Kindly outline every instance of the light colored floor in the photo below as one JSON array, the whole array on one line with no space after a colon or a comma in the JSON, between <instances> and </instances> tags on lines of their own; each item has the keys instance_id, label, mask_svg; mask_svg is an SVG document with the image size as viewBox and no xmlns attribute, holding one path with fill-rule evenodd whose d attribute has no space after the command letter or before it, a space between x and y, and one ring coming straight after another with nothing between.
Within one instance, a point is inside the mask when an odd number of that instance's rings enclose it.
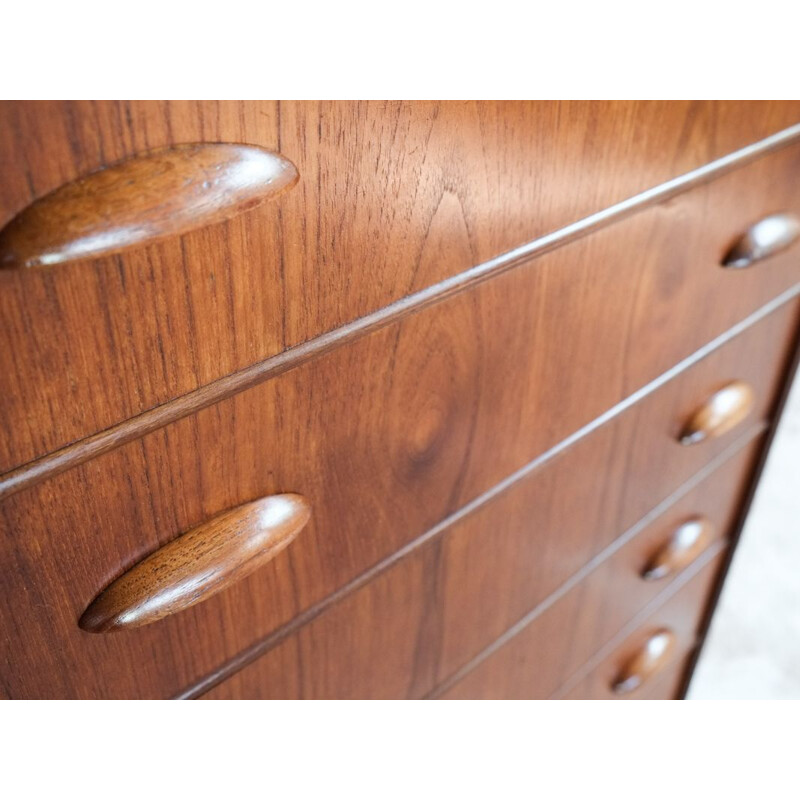
<instances>
[{"instance_id":1,"label":"light colored floor","mask_svg":"<svg viewBox=\"0 0 800 800\"><path fill-rule=\"evenodd\" d=\"M800 698L800 378L799 374L787 405L733 563L699 664L689 690L688 699Z\"/></svg>"}]
</instances>

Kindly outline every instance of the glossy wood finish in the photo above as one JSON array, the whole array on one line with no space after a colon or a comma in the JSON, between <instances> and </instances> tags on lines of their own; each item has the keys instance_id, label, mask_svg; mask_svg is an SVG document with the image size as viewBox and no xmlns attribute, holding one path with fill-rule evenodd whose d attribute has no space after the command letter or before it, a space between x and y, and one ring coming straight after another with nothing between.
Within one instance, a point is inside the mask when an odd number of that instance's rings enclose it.
<instances>
[{"instance_id":1,"label":"glossy wood finish","mask_svg":"<svg viewBox=\"0 0 800 800\"><path fill-rule=\"evenodd\" d=\"M733 560L735 556L752 506L758 491L760 481L769 458L771 448L781 428L792 389L800 367L800 343L799 341L787 370L782 387L778 397L772 423L768 430L764 447L756 464L753 477L744 498L742 510L731 537L731 545L723 562L716 588L707 604L700 629L697 646L690 651L686 658L685 669L678 674L676 689L672 696L681 699L686 697L698 660L702 655L711 625Z\"/></svg>"},{"instance_id":2,"label":"glossy wood finish","mask_svg":"<svg viewBox=\"0 0 800 800\"><path fill-rule=\"evenodd\" d=\"M498 366L488 366L493 378L502 369L512 375L515 363L531 364L545 384L569 384L593 375L597 385L588 389L584 421L670 368L719 333L725 336L762 299L771 299L787 286L799 286L800 268L794 259L778 257L765 272L720 270L718 266L719 246L709 246L709 230L724 212L726 228L746 204L746 193L734 208L727 208L728 197L744 183L768 179L785 186L788 152L768 157L767 175L751 166L712 184L557 251L475 289L413 316L418 320L436 319L431 329L462 353L461 365L475 367L470 350L484 354ZM190 414L219 398L262 381L266 375L278 375L319 353L313 342L249 370L232 375L13 473L0 477L0 495L12 492ZM447 226L430 230L417 275L439 269L443 259L458 258L469 250L469 242L458 238ZM350 353L376 348L375 341L382 341L389 352L396 330L419 329L421 323L408 320L372 334L373 342L352 341ZM564 369L573 353L577 363L586 364L587 376ZM322 339L322 351L349 342L333 337ZM403 335L401 354L413 358L411 337ZM571 402L579 407L587 387L577 387ZM560 344L543 353L543 337ZM691 319L693 324L674 327L675 317ZM382 373L387 370L385 352L375 370ZM469 342L458 342L459 332L464 325ZM702 298L716 295L717 301L709 306ZM669 326L672 335L664 337L661 326ZM764 202L758 192L750 200ZM639 286L637 293L626 290L631 285ZM504 385L515 386L503 375ZM603 329L602 339L592 334ZM562 436L575 429L567 426ZM496 332L508 329L507 337Z\"/></svg>"},{"instance_id":3,"label":"glossy wood finish","mask_svg":"<svg viewBox=\"0 0 800 800\"><path fill-rule=\"evenodd\" d=\"M800 236L800 218L795 214L780 213L768 216L753 225L734 244L723 260L723 266L730 268L745 268L770 257L794 244Z\"/></svg>"},{"instance_id":4,"label":"glossy wood finish","mask_svg":"<svg viewBox=\"0 0 800 800\"><path fill-rule=\"evenodd\" d=\"M16 269L61 264L76 260L106 256L223 221L274 197L297 181L298 175L293 165L279 155L257 147L233 144L199 144L179 145L135 156L66 184L25 208L0 233L0 269Z\"/></svg>"},{"instance_id":5,"label":"glossy wood finish","mask_svg":"<svg viewBox=\"0 0 800 800\"><path fill-rule=\"evenodd\" d=\"M725 535L797 336L798 265L790 249L752 270L720 270L730 243L755 220L779 210L797 213L800 145L778 150L800 127L708 165L716 147L747 128L726 125L747 107L722 104L335 104L11 104L0 108L14 124L0 128L0 157L17 153L0 198L30 193L0 224L49 191L122 158L185 141L246 141L289 156L303 174L295 189L260 209L117 254L43 270L0 271L0 367L12 378L0 401L10 434L0 444L0 471L42 456L1 477L3 529L0 533L0 693L6 696L158 697L199 693L248 663L227 691L282 696L419 696L452 692L489 664L504 664L503 691L540 693L601 663L591 656L713 559ZM148 555L227 509L289 488L303 493L316 512L300 541L227 590L156 624L93 637L75 623L97 593ZM754 386L755 406L739 427L690 449L677 445L684 422L711 393L737 379ZM697 513L714 523L712 541L682 570L658 583L639 577L658 547ZM554 627L535 687L499 654ZM700 169L608 207L608 194L661 170L669 178L693 152L694 137L705 149ZM36 182L85 157L99 159L43 187ZM762 126L794 105L766 104L756 124ZM688 108L679 143L669 126ZM551 234L556 218L579 220ZM672 665L647 690L658 693Z\"/></svg>"},{"instance_id":6,"label":"glossy wood finish","mask_svg":"<svg viewBox=\"0 0 800 800\"><path fill-rule=\"evenodd\" d=\"M680 653L680 658L675 658L655 676L644 685L629 699L644 700L657 700L661 701L682 699L681 691L682 683L691 668L690 663L694 650L690 649Z\"/></svg>"},{"instance_id":7,"label":"glossy wood finish","mask_svg":"<svg viewBox=\"0 0 800 800\"><path fill-rule=\"evenodd\" d=\"M660 580L678 571L693 561L708 545L715 533L713 523L705 517L697 516L681 523L665 542L661 544L642 571L642 577L646 580Z\"/></svg>"},{"instance_id":8,"label":"glossy wood finish","mask_svg":"<svg viewBox=\"0 0 800 800\"><path fill-rule=\"evenodd\" d=\"M659 677L665 679L668 693L675 690L675 675L672 667L685 666L685 657L694 646L706 605L718 579L723 555L720 554L683 588L658 608L649 612L647 618L626 629L601 651L555 694L557 699L650 699L670 697ZM673 638L667 658L658 665L658 675L640 683L639 687L625 693L614 691L615 683L628 664L640 653L654 634L665 629L669 630Z\"/></svg>"},{"instance_id":9,"label":"glossy wood finish","mask_svg":"<svg viewBox=\"0 0 800 800\"><path fill-rule=\"evenodd\" d=\"M689 418L680 434L680 442L684 445L694 445L727 433L742 423L752 411L755 403L755 393L753 387L743 381L738 380L730 382L713 393Z\"/></svg>"},{"instance_id":10,"label":"glossy wood finish","mask_svg":"<svg viewBox=\"0 0 800 800\"><path fill-rule=\"evenodd\" d=\"M643 581L638 573L648 552L674 525L699 510L712 509L711 516L722 524L721 535L726 536L736 516L740 494L732 497L726 491L741 492L746 485L746 477L731 463L727 477L735 480L726 485L722 472L698 486L590 573L580 582L570 586L548 607L525 616L509 638L502 639L449 679L436 694L445 698L476 699L501 699L548 698L622 630L629 625L662 595L671 593L718 552L720 542L716 541L682 571L661 582ZM717 497L706 497L710 489ZM753 463L750 459L747 470L747 477Z\"/></svg>"},{"instance_id":11,"label":"glossy wood finish","mask_svg":"<svg viewBox=\"0 0 800 800\"><path fill-rule=\"evenodd\" d=\"M611 688L614 693L618 695L628 694L641 688L645 683L650 681L668 665L673 655L676 639L675 635L669 628L662 628L651 633L636 652L622 666L616 677L612 681Z\"/></svg>"},{"instance_id":12,"label":"glossy wood finish","mask_svg":"<svg viewBox=\"0 0 800 800\"><path fill-rule=\"evenodd\" d=\"M537 679L545 697L668 585L643 582L638 574L644 553L690 510L701 508L719 523L722 536L736 513L735 493L745 485L759 444L750 444L715 471L630 528L616 546L612 509L621 509L623 488L617 470L629 453L613 451L613 437L601 442L598 431L579 451L565 453L561 459L450 528L447 532L283 641L258 660L207 693L209 698L367 698L420 697L428 694L532 609L549 636L532 649L548 655ZM565 478L577 468L611 458L609 478L570 484ZM587 522L596 517L600 528L595 538L587 537Z\"/></svg>"},{"instance_id":13,"label":"glossy wood finish","mask_svg":"<svg viewBox=\"0 0 800 800\"><path fill-rule=\"evenodd\" d=\"M4 180L0 192L0 225L56 187L129 156L188 141L243 141L279 152L297 165L303 181L277 201L228 222L120 255L46 272L0 275L0 373L8 376L9 391L0 394L0 411L9 431L0 446L0 469L8 469L272 356L567 224L798 121L799 104L671 103L481 103L338 103L133 103L3 104L0 130ZM660 281L672 282L677 262L692 250L693 264L719 263L722 247L764 213L763 186L770 185L769 201L797 210L796 183L783 177L797 157L777 154L774 168L761 161L752 177L712 206L674 210L680 227L694 230L699 217L713 215L703 223L703 247L683 229L665 241ZM786 285L775 263L758 294L737 283L740 302L727 319L742 317L742 305L754 308ZM632 253L651 249L634 240L617 255L607 254L617 267ZM601 270L592 279L599 287L626 281L624 273L607 278ZM714 336L726 329L710 321Z\"/></svg>"},{"instance_id":14,"label":"glossy wood finish","mask_svg":"<svg viewBox=\"0 0 800 800\"><path fill-rule=\"evenodd\" d=\"M260 499L223 513L187 532L158 550L118 578L97 597L81 617L79 624L84 631L98 633L142 626L195 605L245 577L273 558L292 542L309 520L312 511L303 496L293 494L282 494Z\"/></svg>"},{"instance_id":15,"label":"glossy wood finish","mask_svg":"<svg viewBox=\"0 0 800 800\"><path fill-rule=\"evenodd\" d=\"M619 391L619 360L601 360L590 329L565 327L564 297L552 297L562 308L556 340L583 368L565 375L558 347L541 348L524 310L517 274L510 274L469 294L324 358L6 500L2 505L7 541L6 597L41 596L23 631L2 640L15 642L14 663L41 666L14 670L8 690L17 696L162 696L179 692L281 625L307 611L439 523L574 430ZM223 594L156 626L87 641L74 623L98 592L121 572L186 529L248 499L282 491L289 487L306 496L315 511L302 542ZM689 476L731 444L725 436L693 449L678 446L674 430L714 385L738 375L763 388L754 420L766 417L794 334L797 308L790 302L697 363L682 380L664 384L660 417L645 428L660 453L665 478L667 458L676 466L672 476ZM138 658L144 663L136 673L119 667ZM547 427L531 409L548 408ZM596 354L593 363L578 353L587 347ZM505 436L497 439L497 419L503 419ZM3 623L13 625L14 616L3 613ZM94 534L113 529L113 538ZM584 308L582 322L593 324ZM40 582L23 577L39 573ZM420 346L428 360L419 362Z\"/></svg>"}]
</instances>

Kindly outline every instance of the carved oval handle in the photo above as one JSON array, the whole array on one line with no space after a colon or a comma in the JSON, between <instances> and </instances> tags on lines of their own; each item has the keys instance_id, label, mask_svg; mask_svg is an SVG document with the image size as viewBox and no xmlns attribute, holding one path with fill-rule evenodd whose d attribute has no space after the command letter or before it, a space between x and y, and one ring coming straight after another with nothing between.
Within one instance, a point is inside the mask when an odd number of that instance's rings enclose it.
<instances>
[{"instance_id":1,"label":"carved oval handle","mask_svg":"<svg viewBox=\"0 0 800 800\"><path fill-rule=\"evenodd\" d=\"M650 636L639 651L625 664L612 684L612 690L618 694L625 694L635 691L649 678L661 669L668 661L675 642L675 635L669 629L660 629Z\"/></svg>"},{"instance_id":2,"label":"carved oval handle","mask_svg":"<svg viewBox=\"0 0 800 800\"><path fill-rule=\"evenodd\" d=\"M661 579L682 569L694 560L706 547L710 541L715 527L707 518L699 516L686 521L678 526L669 540L658 549L642 572L642 577L646 580L656 580Z\"/></svg>"},{"instance_id":3,"label":"carved oval handle","mask_svg":"<svg viewBox=\"0 0 800 800\"><path fill-rule=\"evenodd\" d=\"M294 539L310 518L310 507L305 498L296 494L279 494L248 503L227 511L185 533L153 553L114 581L91 603L79 621L80 628L90 633L142 626L182 610L204 600L252 572L270 560Z\"/></svg>"},{"instance_id":4,"label":"carved oval handle","mask_svg":"<svg viewBox=\"0 0 800 800\"><path fill-rule=\"evenodd\" d=\"M741 381L733 381L716 392L701 406L694 412L684 426L679 438L680 443L684 445L692 445L721 435L731 430L746 418L753 408L755 396L751 385Z\"/></svg>"},{"instance_id":5,"label":"carved oval handle","mask_svg":"<svg viewBox=\"0 0 800 800\"><path fill-rule=\"evenodd\" d=\"M19 213L0 233L0 268L11 269L58 264L85 258L107 255L224 220L273 197L297 181L298 175L294 165L282 156L259 147L239 144L199 144L181 145L154 151L127 159L66 184L36 201Z\"/></svg>"},{"instance_id":6,"label":"carved oval handle","mask_svg":"<svg viewBox=\"0 0 800 800\"><path fill-rule=\"evenodd\" d=\"M751 226L733 245L723 259L722 266L730 268L742 268L747 267L776 253L790 246L800 235L800 220L796 215L788 213L779 213L768 216Z\"/></svg>"}]
</instances>

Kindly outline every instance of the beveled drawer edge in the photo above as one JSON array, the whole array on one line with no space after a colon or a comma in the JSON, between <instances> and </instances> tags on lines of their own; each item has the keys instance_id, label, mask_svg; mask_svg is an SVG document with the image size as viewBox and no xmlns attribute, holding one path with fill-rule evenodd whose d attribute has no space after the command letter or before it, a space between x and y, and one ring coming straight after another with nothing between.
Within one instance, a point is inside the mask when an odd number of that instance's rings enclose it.
<instances>
[{"instance_id":1,"label":"beveled drawer edge","mask_svg":"<svg viewBox=\"0 0 800 800\"><path fill-rule=\"evenodd\" d=\"M701 469L625 531L548 596L479 653L434 688L426 697L432 699L445 693L524 630L552 606L588 577L591 573L660 517L704 480L765 433L768 424L761 424L741 437ZM664 587L669 588L685 574L685 569ZM663 589L652 602L662 595ZM698 560L706 557L704 552Z\"/></svg>"},{"instance_id":2,"label":"beveled drawer edge","mask_svg":"<svg viewBox=\"0 0 800 800\"><path fill-rule=\"evenodd\" d=\"M492 489L369 569L322 600L252 645L177 695L174 699L193 699L201 696L262 656L300 629L311 622L341 600L362 588L453 525L512 485L508 483L500 490ZM448 689L523 629L587 576L603 562L631 540L702 481L764 434L768 423L762 422L752 427L629 528L564 583L482 651L434 689L427 697L434 697ZM524 477L543 463L538 458L514 482Z\"/></svg>"},{"instance_id":3,"label":"beveled drawer edge","mask_svg":"<svg viewBox=\"0 0 800 800\"><path fill-rule=\"evenodd\" d=\"M188 395L169 404L165 404L99 433L0 475L0 499L22 490L146 435L225 398L218 398L211 402L186 409ZM766 304L591 421L557 444L551 451L563 450L613 418L722 346L800 295L800 281ZM308 356L303 361L285 366L277 375L287 371L312 358ZM529 471L543 459L545 454L520 471ZM175 417L173 409L179 404L184 410ZM519 473L514 473L507 481L514 481ZM246 389L258 384L262 380L255 380ZM505 486L505 481L498 484L500 492ZM275 359L280 359L291 351L287 351ZM210 386L196 391L201 393Z\"/></svg>"},{"instance_id":4,"label":"beveled drawer edge","mask_svg":"<svg viewBox=\"0 0 800 800\"><path fill-rule=\"evenodd\" d=\"M762 156L800 140L800 123L779 132L554 231L341 326L212 382L96 433L32 460L0 475L0 498L21 490L91 459L299 366L337 347L354 341L542 255L642 210L657 204L751 162Z\"/></svg>"},{"instance_id":5,"label":"beveled drawer edge","mask_svg":"<svg viewBox=\"0 0 800 800\"><path fill-rule=\"evenodd\" d=\"M596 669L622 645L626 639L635 633L665 604L715 560L720 560L720 570L722 565L720 556L731 547L729 541L723 540L714 543L693 563L649 603L622 629L577 670L565 680L549 699L560 699L570 691ZM689 651L697 645L698 637L696 633L689 644ZM720 577L719 572L714 580L714 584Z\"/></svg>"}]
</instances>

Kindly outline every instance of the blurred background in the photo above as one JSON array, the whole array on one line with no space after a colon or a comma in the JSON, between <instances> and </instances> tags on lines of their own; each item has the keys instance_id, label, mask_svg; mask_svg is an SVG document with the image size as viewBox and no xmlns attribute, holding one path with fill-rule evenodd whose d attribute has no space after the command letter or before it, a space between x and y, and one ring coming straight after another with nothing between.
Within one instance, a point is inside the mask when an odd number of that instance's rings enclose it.
<instances>
[{"instance_id":1,"label":"blurred background","mask_svg":"<svg viewBox=\"0 0 800 800\"><path fill-rule=\"evenodd\" d=\"M786 407L722 594L719 606L688 693L688 699L800 699L800 376L799 372Z\"/></svg>"}]
</instances>

